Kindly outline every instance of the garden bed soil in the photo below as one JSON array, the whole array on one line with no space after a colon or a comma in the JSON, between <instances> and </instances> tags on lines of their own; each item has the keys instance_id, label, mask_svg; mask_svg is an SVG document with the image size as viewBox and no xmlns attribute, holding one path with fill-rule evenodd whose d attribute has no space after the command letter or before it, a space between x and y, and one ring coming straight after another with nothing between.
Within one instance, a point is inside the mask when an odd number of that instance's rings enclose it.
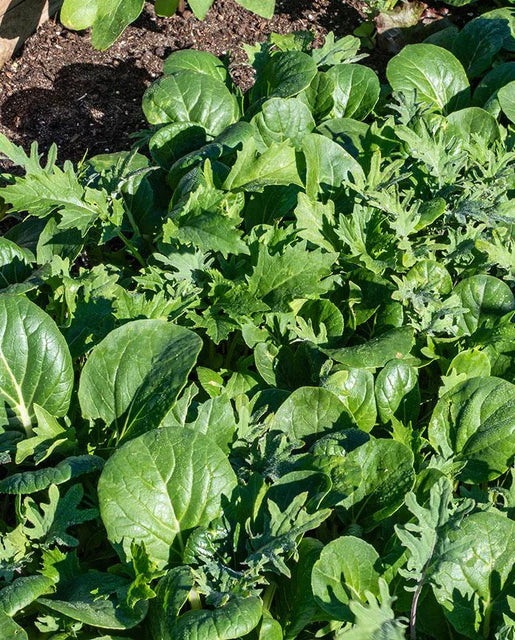
<instances>
[{"instance_id":1,"label":"garden bed soil","mask_svg":"<svg viewBox=\"0 0 515 640\"><path fill-rule=\"evenodd\" d=\"M127 149L131 143L130 134L146 126L141 111L141 99L146 87L160 75L164 58L174 51L186 48L195 48L229 56L231 75L244 90L252 84L252 70L246 63L246 56L242 44L263 41L271 31L286 33L295 30L312 30L317 44L329 30L340 36L352 33L363 21L362 1L356 0L278 0L276 16L271 20L265 20L240 7L234 0L217 0L203 22L197 20L190 11L167 18L158 18L148 3L142 15L109 50L103 52L92 49L88 32L77 33L67 30L55 18L48 21L27 41L18 55L0 70L0 131L13 141L28 148L33 140L38 140L41 150L45 152L53 142L58 144L60 159L80 160L83 156ZM382 75L389 55L376 47L366 61Z\"/></svg>"}]
</instances>

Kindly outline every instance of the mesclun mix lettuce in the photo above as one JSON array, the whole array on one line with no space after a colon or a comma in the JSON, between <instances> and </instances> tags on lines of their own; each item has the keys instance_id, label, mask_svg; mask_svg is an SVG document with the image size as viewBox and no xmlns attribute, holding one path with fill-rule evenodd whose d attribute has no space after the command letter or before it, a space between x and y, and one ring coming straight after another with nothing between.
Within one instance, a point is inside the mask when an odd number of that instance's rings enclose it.
<instances>
[{"instance_id":1,"label":"mesclun mix lettuce","mask_svg":"<svg viewBox=\"0 0 515 640\"><path fill-rule=\"evenodd\" d=\"M407 47L388 63L386 87L360 60L358 38L328 36L323 47L312 50L310 34L273 35L267 43L247 48L257 81L245 96L234 86L225 65L207 52L181 51L166 59L163 76L145 94L142 107L151 128L137 134L133 150L59 166L53 148L43 165L36 144L29 155L0 136L0 152L25 171L3 177L2 200L18 222L0 240L0 437L2 528L0 547L0 638L64 640L216 640L371 639L508 640L515 638L515 489L513 469L515 446L515 281L514 12L501 9L470 22L446 48L428 42Z\"/></svg>"}]
</instances>

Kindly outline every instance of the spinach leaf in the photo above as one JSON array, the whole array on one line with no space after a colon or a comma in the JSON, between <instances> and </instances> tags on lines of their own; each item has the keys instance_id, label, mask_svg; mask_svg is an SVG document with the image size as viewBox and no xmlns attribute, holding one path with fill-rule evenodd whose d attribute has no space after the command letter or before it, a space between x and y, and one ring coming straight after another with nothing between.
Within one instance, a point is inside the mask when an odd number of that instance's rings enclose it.
<instances>
[{"instance_id":1,"label":"spinach leaf","mask_svg":"<svg viewBox=\"0 0 515 640\"><path fill-rule=\"evenodd\" d=\"M100 512L110 541L120 549L125 557L131 557L131 542L143 542L150 557L160 567L165 567L184 546L188 532L194 527L207 524L220 514L223 495L229 497L236 483L236 478L226 457L214 442L206 436L182 428L166 427L151 431L128 442L113 454L107 462L98 482ZM174 541L179 546L177 551L172 546Z\"/></svg>"}]
</instances>

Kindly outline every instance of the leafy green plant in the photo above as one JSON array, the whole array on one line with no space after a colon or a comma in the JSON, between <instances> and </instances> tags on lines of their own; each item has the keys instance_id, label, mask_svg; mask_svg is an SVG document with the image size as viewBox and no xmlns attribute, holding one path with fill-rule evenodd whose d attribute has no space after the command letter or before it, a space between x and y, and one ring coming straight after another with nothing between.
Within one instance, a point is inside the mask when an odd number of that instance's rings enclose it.
<instances>
[{"instance_id":1,"label":"leafy green plant","mask_svg":"<svg viewBox=\"0 0 515 640\"><path fill-rule=\"evenodd\" d=\"M145 0L64 0L61 10L60 17L63 24L68 28L75 30L83 30L91 27L92 44L97 49L104 50L110 47L121 35L126 28L139 17L143 10ZM268 19L273 16L275 8L275 0L237 0L240 5L253 12ZM164 17L171 16L179 9L184 8L184 0L155 0L154 4L156 15ZM197 18L203 20L215 0L189 0L188 4Z\"/></svg>"},{"instance_id":2,"label":"leafy green plant","mask_svg":"<svg viewBox=\"0 0 515 640\"><path fill-rule=\"evenodd\" d=\"M29 155L0 135L0 151L23 171L3 175L0 193L15 224L0 240L0 457L1 463L0 636L26 639L273 640L344 639L506 639L514 636L514 562L515 282L513 76L511 12L490 13L460 31L451 51L429 42L409 47L389 61L386 87L360 59L358 38L328 36L322 48L312 49L310 34L271 35L269 41L246 49L257 76L253 88L242 95L222 62L206 52L179 51L165 61L164 74L145 94L142 107L150 127L138 133L133 150L58 165L54 147L44 162L35 143ZM491 21L504 37L495 40Z\"/></svg>"}]
</instances>

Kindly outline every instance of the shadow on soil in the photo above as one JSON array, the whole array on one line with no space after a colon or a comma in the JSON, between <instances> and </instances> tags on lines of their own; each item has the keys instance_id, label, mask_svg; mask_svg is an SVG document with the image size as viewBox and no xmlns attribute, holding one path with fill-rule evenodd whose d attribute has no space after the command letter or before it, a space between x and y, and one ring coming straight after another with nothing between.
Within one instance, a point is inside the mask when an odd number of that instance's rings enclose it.
<instances>
[{"instance_id":1,"label":"shadow on soil","mask_svg":"<svg viewBox=\"0 0 515 640\"><path fill-rule=\"evenodd\" d=\"M141 104L142 95L152 78L145 70L138 67L130 59L117 65L73 64L63 67L58 73L51 89L33 88L18 91L5 100L1 109L2 122L13 132L15 141L26 147L34 140L38 140L41 150L45 152L55 140L59 140L59 159L80 160L86 151L90 154L126 149L131 145L128 135L144 126ZM84 137L84 131L88 131L89 137Z\"/></svg>"}]
</instances>

